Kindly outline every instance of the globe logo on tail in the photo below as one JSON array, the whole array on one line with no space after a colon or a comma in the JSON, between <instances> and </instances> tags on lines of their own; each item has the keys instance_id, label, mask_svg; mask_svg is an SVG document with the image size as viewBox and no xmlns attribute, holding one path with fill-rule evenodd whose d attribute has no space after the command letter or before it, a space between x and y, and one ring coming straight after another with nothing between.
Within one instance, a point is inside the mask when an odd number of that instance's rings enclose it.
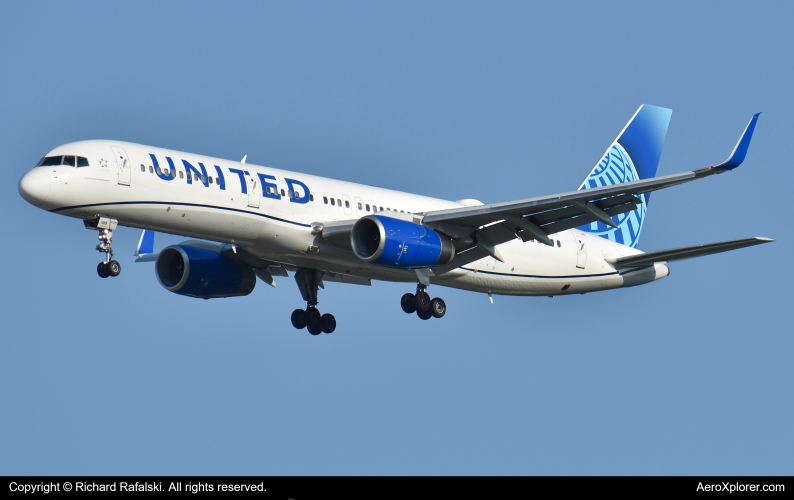
<instances>
[{"instance_id":1,"label":"globe logo on tail","mask_svg":"<svg viewBox=\"0 0 794 500\"><path fill-rule=\"evenodd\" d=\"M619 143L615 142L584 182L579 189L587 189L635 181L639 179L637 171L629 155ZM618 227L614 228L600 222L595 222L577 227L581 230L631 247L636 247L640 234L646 211L646 196L642 194L637 196L644 202L634 210L611 217Z\"/></svg>"}]
</instances>

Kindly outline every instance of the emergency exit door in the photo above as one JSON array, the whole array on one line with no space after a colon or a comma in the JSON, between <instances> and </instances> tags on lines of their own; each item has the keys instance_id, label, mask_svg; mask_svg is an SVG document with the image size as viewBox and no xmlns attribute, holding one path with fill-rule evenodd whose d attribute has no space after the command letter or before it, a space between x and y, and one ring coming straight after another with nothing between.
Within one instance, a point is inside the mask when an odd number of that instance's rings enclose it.
<instances>
[{"instance_id":1,"label":"emergency exit door","mask_svg":"<svg viewBox=\"0 0 794 500\"><path fill-rule=\"evenodd\" d=\"M118 177L118 184L123 185L130 185L131 181L131 171L132 167L131 162L123 148L115 146L111 146L117 165Z\"/></svg>"},{"instance_id":2,"label":"emergency exit door","mask_svg":"<svg viewBox=\"0 0 794 500\"><path fill-rule=\"evenodd\" d=\"M585 240L583 235L579 233L575 233L574 235L576 243L576 256L577 262L576 267L583 269L586 267L587 257L587 252Z\"/></svg>"},{"instance_id":3,"label":"emergency exit door","mask_svg":"<svg viewBox=\"0 0 794 500\"><path fill-rule=\"evenodd\" d=\"M253 175L248 175L246 176L248 184L248 207L259 208L260 204L261 194L259 182L255 174Z\"/></svg>"}]
</instances>

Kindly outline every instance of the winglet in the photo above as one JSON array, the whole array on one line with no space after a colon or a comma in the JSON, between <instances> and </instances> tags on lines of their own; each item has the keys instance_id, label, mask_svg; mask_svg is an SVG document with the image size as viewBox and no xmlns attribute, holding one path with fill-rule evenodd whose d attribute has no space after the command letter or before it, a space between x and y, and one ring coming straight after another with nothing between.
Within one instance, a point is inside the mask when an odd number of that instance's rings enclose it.
<instances>
[{"instance_id":1,"label":"winglet","mask_svg":"<svg viewBox=\"0 0 794 500\"><path fill-rule=\"evenodd\" d=\"M739 166L744 161L753 133L758 117L762 113L756 113L751 119L741 137L734 148L729 158L721 164L714 166L710 168L718 168L724 170L730 170Z\"/></svg>"}]
</instances>

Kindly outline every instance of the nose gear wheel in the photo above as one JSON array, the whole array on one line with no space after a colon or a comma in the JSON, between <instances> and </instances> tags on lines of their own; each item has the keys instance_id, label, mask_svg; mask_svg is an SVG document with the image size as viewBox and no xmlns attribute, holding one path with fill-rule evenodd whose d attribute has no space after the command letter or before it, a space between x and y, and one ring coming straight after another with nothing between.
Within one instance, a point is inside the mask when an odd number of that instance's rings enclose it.
<instances>
[{"instance_id":1,"label":"nose gear wheel","mask_svg":"<svg viewBox=\"0 0 794 500\"><path fill-rule=\"evenodd\" d=\"M97 265L97 273L101 278L114 277L119 275L121 271L121 266L119 262L112 259L113 255L112 244L113 228L114 230L118 223L115 219L99 218L84 222L85 227L99 232L98 236L99 242L96 247L96 250L105 254L105 259Z\"/></svg>"}]
</instances>

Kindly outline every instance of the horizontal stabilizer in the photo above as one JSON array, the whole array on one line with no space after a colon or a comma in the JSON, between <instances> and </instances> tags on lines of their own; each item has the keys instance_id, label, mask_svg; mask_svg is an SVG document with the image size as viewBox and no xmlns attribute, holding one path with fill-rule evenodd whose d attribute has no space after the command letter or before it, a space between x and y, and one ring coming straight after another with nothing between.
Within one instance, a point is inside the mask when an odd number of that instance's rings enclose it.
<instances>
[{"instance_id":1,"label":"horizontal stabilizer","mask_svg":"<svg viewBox=\"0 0 794 500\"><path fill-rule=\"evenodd\" d=\"M154 231L148 230L143 230L138 245L134 254L134 256L140 256L154 253L153 249L154 241Z\"/></svg>"},{"instance_id":2,"label":"horizontal stabilizer","mask_svg":"<svg viewBox=\"0 0 794 500\"><path fill-rule=\"evenodd\" d=\"M159 254L154 252L153 248L154 244L154 231L148 230L143 230L137 247L134 255L136 258L135 262L155 262Z\"/></svg>"},{"instance_id":3,"label":"horizontal stabilizer","mask_svg":"<svg viewBox=\"0 0 794 500\"><path fill-rule=\"evenodd\" d=\"M687 259L697 257L738 249L774 241L768 238L757 237L751 238L693 246L655 252L640 254L617 259L612 263L617 268L638 267L636 266L651 265L656 263Z\"/></svg>"}]
</instances>

